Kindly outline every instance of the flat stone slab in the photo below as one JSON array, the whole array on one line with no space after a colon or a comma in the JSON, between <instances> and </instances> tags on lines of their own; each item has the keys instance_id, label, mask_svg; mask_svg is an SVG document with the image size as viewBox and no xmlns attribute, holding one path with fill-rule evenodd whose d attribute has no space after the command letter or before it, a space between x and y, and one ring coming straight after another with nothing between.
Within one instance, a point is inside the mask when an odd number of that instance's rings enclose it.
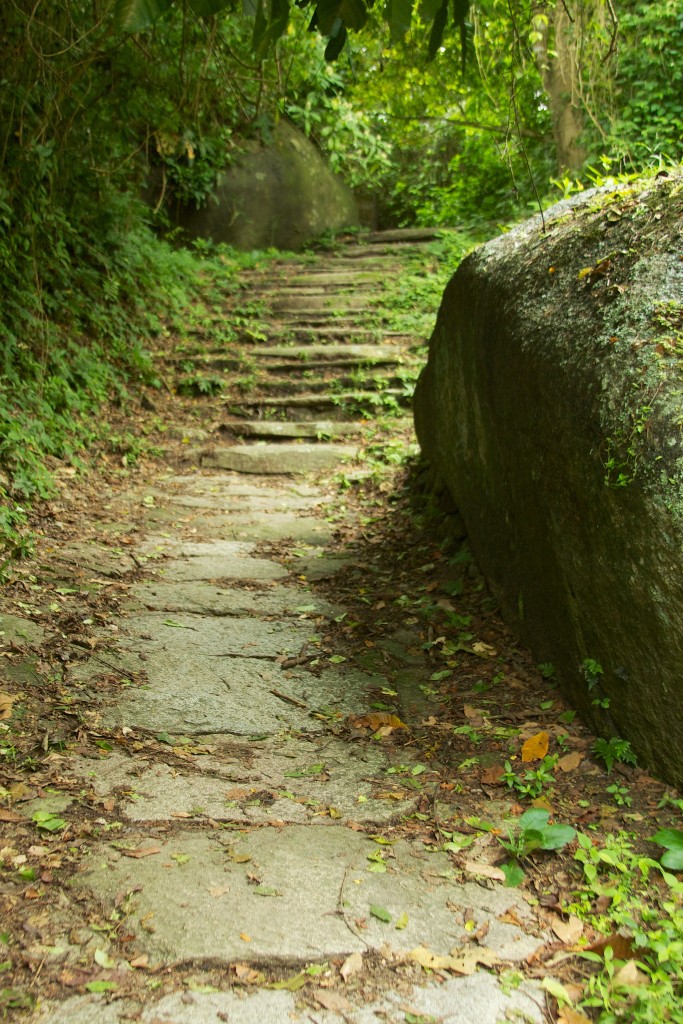
<instances>
[{"instance_id":1,"label":"flat stone slab","mask_svg":"<svg viewBox=\"0 0 683 1024\"><path fill-rule=\"evenodd\" d=\"M266 443L250 446L238 446L227 448L217 448L200 456L200 463L203 467L220 468L246 473L277 475L301 475L331 469L343 462L354 459L359 449L347 445L335 444L318 445L310 444L270 444Z\"/></svg>"},{"instance_id":2,"label":"flat stone slab","mask_svg":"<svg viewBox=\"0 0 683 1024\"><path fill-rule=\"evenodd\" d=\"M119 648L148 655L152 652L167 652L170 656L185 657L190 664L198 657L218 659L273 658L292 656L298 653L311 634L311 626L290 621L266 621L253 617L208 617L179 612L170 619L166 613L149 612L137 616L124 624L130 634L119 639Z\"/></svg>"},{"instance_id":3,"label":"flat stone slab","mask_svg":"<svg viewBox=\"0 0 683 1024\"><path fill-rule=\"evenodd\" d=\"M109 547L95 542L84 541L71 543L55 548L39 546L38 556L42 563L48 563L53 573L60 565L67 566L72 576L74 568L84 570L96 575L110 577L120 577L138 568L129 553L115 547Z\"/></svg>"},{"instance_id":4,"label":"flat stone slab","mask_svg":"<svg viewBox=\"0 0 683 1024\"><path fill-rule=\"evenodd\" d=\"M276 563L269 560L249 556L255 546L251 543L224 541L202 542L184 542L171 538L151 538L137 549L150 560L155 572L168 581L193 581L221 579L237 579L249 581L264 582L280 579L286 575L286 571ZM161 562L162 556L177 556Z\"/></svg>"},{"instance_id":5,"label":"flat stone slab","mask_svg":"<svg viewBox=\"0 0 683 1024\"><path fill-rule=\"evenodd\" d=\"M223 588L201 581L170 583L158 581L135 584L130 589L131 606L135 611L140 607L167 612L185 612L197 615L216 616L238 616L248 614L265 616L282 615L308 619L323 615L329 618L341 614L342 608L311 594L304 588L265 586L261 589Z\"/></svg>"},{"instance_id":6,"label":"flat stone slab","mask_svg":"<svg viewBox=\"0 0 683 1024\"><path fill-rule=\"evenodd\" d=\"M72 880L76 889L87 888L107 905L125 892L134 893L127 925L153 964L181 960L279 962L321 960L357 951L380 950L386 943L398 952L423 945L439 955L469 944L471 933L465 927L465 909L471 909L476 927L487 924L486 944L502 961L521 961L539 946L543 939L499 918L509 914L532 927L531 913L519 892L501 887L483 891L480 886L458 883L448 854L425 852L422 845L400 840L386 849L361 833L342 828L294 825L227 834L206 833L190 828L175 836L127 834L117 850L115 843L96 844L84 862L85 872ZM128 858L120 849L140 850L150 846L160 852L140 858ZM387 923L371 915L370 906L381 906L392 918ZM385 855L386 871L372 870L382 849ZM408 915L405 927L399 931L394 926L402 915Z\"/></svg>"},{"instance_id":7,"label":"flat stone slab","mask_svg":"<svg viewBox=\"0 0 683 1024\"><path fill-rule=\"evenodd\" d=\"M386 992L381 998L355 1005L359 997L340 989L339 994L350 1002L342 1014L318 1008L307 1018L323 1024L377 1024L381 1020L391 1024L408 1019L407 1015L444 1024L498 1024L502 1021L519 1021L528 1024L542 1024L547 1019L542 1010L544 999L543 991L526 984L515 990L504 993L499 979L490 973L480 972L473 975L413 986L412 994ZM60 1004L47 1003L39 1011L33 1024L125 1024L134 1019L143 1024L211 1024L224 1020L234 1024L276 1024L305 1019L294 995L286 991L234 990L213 993L189 992L172 994L141 1010L129 1000L109 1004L93 996L75 996Z\"/></svg>"},{"instance_id":8,"label":"flat stone slab","mask_svg":"<svg viewBox=\"0 0 683 1024\"><path fill-rule=\"evenodd\" d=\"M411 994L387 992L380 998L357 1005L358 997L341 989L338 993L349 1001L349 1007L341 1013L317 1008L308 1018L322 1024L370 1024L404 1022L408 1015L444 1024L499 1024L503 1021L518 1021L528 1024L542 1024L547 1019L543 1013L544 995L541 989L526 984L515 990L504 992L496 975L481 971L473 975L415 985ZM285 991L234 990L210 993L192 992L170 994L144 1009L127 1000L109 1004L94 996L75 996L60 1004L48 1003L42 1006L33 1024L125 1024L134 1019L147 1024L214 1024L218 1021L228 1021L232 1024L283 1024L306 1019L297 1005L297 996Z\"/></svg>"},{"instance_id":9,"label":"flat stone slab","mask_svg":"<svg viewBox=\"0 0 683 1024\"><path fill-rule=\"evenodd\" d=\"M319 295L305 294L299 294L297 289L292 289L288 294L281 290L279 294L273 295L268 303L276 314L284 312L305 313L324 313L332 315L337 311L348 313L367 309L373 302L372 293L364 294Z\"/></svg>"},{"instance_id":10,"label":"flat stone slab","mask_svg":"<svg viewBox=\"0 0 683 1024\"><path fill-rule=\"evenodd\" d=\"M352 363L381 364L401 362L402 352L394 346L370 344L366 345L360 344L335 345L331 344L310 344L297 346L285 345L262 347L258 349L258 357L285 363L296 361L301 364L301 369L305 369L308 362L319 363L332 362L338 364Z\"/></svg>"},{"instance_id":11,"label":"flat stone slab","mask_svg":"<svg viewBox=\"0 0 683 1024\"><path fill-rule=\"evenodd\" d=\"M360 434L366 428L366 424L359 422L342 422L329 420L307 421L294 422L290 421L274 421L261 420L257 421L234 421L226 423L221 427L221 431L245 438L277 438L294 439L298 438L321 439L336 437L354 436Z\"/></svg>"},{"instance_id":12,"label":"flat stone slab","mask_svg":"<svg viewBox=\"0 0 683 1024\"><path fill-rule=\"evenodd\" d=\"M10 614L0 614L0 646L7 644L21 649L41 643L45 636L45 630L34 620Z\"/></svg>"},{"instance_id":13,"label":"flat stone slab","mask_svg":"<svg viewBox=\"0 0 683 1024\"><path fill-rule=\"evenodd\" d=\"M356 744L350 748L339 740L313 742L290 736L249 743L243 741L226 743L223 736L206 736L198 747L179 737L177 749L187 757L187 767L169 766L161 760L144 761L115 751L95 762L83 758L72 767L102 797L119 796L119 815L131 822L189 819L237 822L251 824L316 822L322 825L342 825L349 820L378 827L389 825L413 811L420 794L406 790L403 796L386 773L391 764L378 745Z\"/></svg>"},{"instance_id":14,"label":"flat stone slab","mask_svg":"<svg viewBox=\"0 0 683 1024\"><path fill-rule=\"evenodd\" d=\"M127 638L120 656L122 674L128 673L147 680L146 685L124 690L118 697L116 706L103 709L103 720L108 727L138 727L153 731L197 735L220 733L235 735L268 735L284 731L319 732L324 726L314 714L328 711L347 714L368 711L369 691L386 680L338 665L317 669L315 673L300 667L286 668L272 660L276 647L287 644L285 632L255 640L251 656L245 656L250 648L239 649L244 639L221 630L223 650L217 639L211 648L203 649L201 643L192 646L187 639L192 633L181 629L183 636L161 641L135 642ZM79 679L88 679L102 673L102 660L97 656L78 666ZM111 653L104 662L104 672L117 669L117 657ZM235 620L211 619L213 624L226 626ZM287 701L273 694L273 689L292 698ZM254 636L263 624L258 619L254 624ZM270 661L258 652L272 651ZM300 635L309 636L309 626ZM178 633L172 626L168 633Z\"/></svg>"},{"instance_id":15,"label":"flat stone slab","mask_svg":"<svg viewBox=\"0 0 683 1024\"><path fill-rule=\"evenodd\" d=\"M289 540L308 545L321 546L327 544L333 536L333 530L329 523L320 518L297 516L290 513L268 511L239 514L196 517L192 524L200 538L204 533L208 537L231 540L266 541L284 541Z\"/></svg>"}]
</instances>

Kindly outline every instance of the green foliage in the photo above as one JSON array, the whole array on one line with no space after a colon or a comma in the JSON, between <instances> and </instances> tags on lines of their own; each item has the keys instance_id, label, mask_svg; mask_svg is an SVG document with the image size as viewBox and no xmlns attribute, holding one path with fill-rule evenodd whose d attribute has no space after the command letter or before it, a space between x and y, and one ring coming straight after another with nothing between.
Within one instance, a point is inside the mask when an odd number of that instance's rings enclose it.
<instances>
[{"instance_id":1,"label":"green foliage","mask_svg":"<svg viewBox=\"0 0 683 1024\"><path fill-rule=\"evenodd\" d=\"M610 147L616 155L639 165L653 153L664 154L672 160L681 160L683 156L683 8L678 0L626 0L620 6L619 19L620 41L618 73L616 78L617 112L610 134Z\"/></svg>"},{"instance_id":2,"label":"green foliage","mask_svg":"<svg viewBox=\"0 0 683 1024\"><path fill-rule=\"evenodd\" d=\"M524 872L519 863L537 850L552 851L560 849L572 842L577 834L572 826L557 824L549 825L549 812L542 809L529 809L508 830L507 838L498 837L498 840L506 851L512 856L512 861L502 866L506 876L506 883L511 886L520 885L524 878Z\"/></svg>"},{"instance_id":3,"label":"green foliage","mask_svg":"<svg viewBox=\"0 0 683 1024\"><path fill-rule=\"evenodd\" d=\"M558 760L558 755L546 755L535 768L528 767L521 776L514 771L510 761L505 761L505 771L501 779L522 798L534 799L540 797L546 788L552 786L555 781L553 771Z\"/></svg>"},{"instance_id":4,"label":"green foliage","mask_svg":"<svg viewBox=\"0 0 683 1024\"><path fill-rule=\"evenodd\" d=\"M677 1022L681 1020L680 1009L683 993L683 885L655 861L635 851L629 837L623 833L607 836L603 846L596 845L590 837L579 833L575 860L582 865L585 886L575 895L575 902L567 908L607 935L618 933L630 936L628 946L642 975L640 985L620 982L619 973L627 961L620 958L608 943L603 953L585 952L582 956L597 967L597 972L588 977L580 1007L594 1012L597 1024L617 1024L620 1020L633 1024L658 1024L665 1021ZM596 901L609 909L598 915L594 909ZM661 875L656 884L650 881L652 874ZM667 834L678 830L661 830Z\"/></svg>"},{"instance_id":5,"label":"green foliage","mask_svg":"<svg viewBox=\"0 0 683 1024\"><path fill-rule=\"evenodd\" d=\"M662 865L675 871L683 871L683 831L676 829L661 829L652 837L652 841L665 848L666 852L661 859Z\"/></svg>"},{"instance_id":6,"label":"green foliage","mask_svg":"<svg viewBox=\"0 0 683 1024\"><path fill-rule=\"evenodd\" d=\"M598 738L593 745L593 752L605 763L608 773L611 772L615 762L619 762L629 764L635 766L637 763L637 758L629 742L618 737L611 737L610 739Z\"/></svg>"}]
</instances>

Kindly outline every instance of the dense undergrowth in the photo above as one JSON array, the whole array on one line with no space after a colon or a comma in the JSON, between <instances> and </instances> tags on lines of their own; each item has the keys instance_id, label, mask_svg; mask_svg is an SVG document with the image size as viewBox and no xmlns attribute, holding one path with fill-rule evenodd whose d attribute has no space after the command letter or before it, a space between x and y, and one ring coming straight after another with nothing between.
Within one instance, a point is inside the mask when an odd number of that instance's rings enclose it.
<instances>
[{"instance_id":1,"label":"dense undergrowth","mask_svg":"<svg viewBox=\"0 0 683 1024\"><path fill-rule=\"evenodd\" d=\"M57 294L29 289L16 292L0 326L3 359L0 386L0 559L5 563L30 551L29 510L35 499L49 499L55 492L55 473L67 467L84 472L100 451L115 450L121 443L101 414L110 403L125 410L142 388L163 387L148 350L150 341L163 330L181 327L190 309L216 303L237 288L239 269L255 258L221 250L198 253L176 247L156 237L141 219L133 230L120 233L107 249L100 249L96 263L78 265L79 285ZM77 273L74 265L65 271L65 283ZM145 449L142 440L137 440L137 455Z\"/></svg>"}]
</instances>

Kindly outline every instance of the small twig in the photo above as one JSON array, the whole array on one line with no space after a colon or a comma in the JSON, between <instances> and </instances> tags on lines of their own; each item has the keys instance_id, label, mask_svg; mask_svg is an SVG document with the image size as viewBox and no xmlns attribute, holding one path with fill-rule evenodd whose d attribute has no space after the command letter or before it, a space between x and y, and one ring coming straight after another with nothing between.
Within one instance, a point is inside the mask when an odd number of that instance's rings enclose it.
<instances>
[{"instance_id":1,"label":"small twig","mask_svg":"<svg viewBox=\"0 0 683 1024\"><path fill-rule=\"evenodd\" d=\"M308 705L305 703L293 697L283 693L275 689L271 689L270 692L279 699L298 707L308 710Z\"/></svg>"}]
</instances>

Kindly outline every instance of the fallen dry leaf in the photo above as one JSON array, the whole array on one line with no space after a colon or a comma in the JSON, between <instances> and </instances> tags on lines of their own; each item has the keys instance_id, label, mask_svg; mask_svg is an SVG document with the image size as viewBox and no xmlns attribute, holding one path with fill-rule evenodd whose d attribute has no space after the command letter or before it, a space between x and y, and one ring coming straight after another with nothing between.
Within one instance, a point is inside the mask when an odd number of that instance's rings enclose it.
<instances>
[{"instance_id":1,"label":"fallen dry leaf","mask_svg":"<svg viewBox=\"0 0 683 1024\"><path fill-rule=\"evenodd\" d=\"M247 933L243 932L239 936L242 941L246 942L250 942L253 940L252 939Z\"/></svg>"},{"instance_id":2,"label":"fallen dry leaf","mask_svg":"<svg viewBox=\"0 0 683 1024\"><path fill-rule=\"evenodd\" d=\"M490 967L495 966L499 961L498 956L491 950L485 947L469 947L463 951L445 956L437 955L424 946L418 946L407 955L425 969L434 970L444 970L463 975L469 975L476 972L478 965Z\"/></svg>"},{"instance_id":3,"label":"fallen dry leaf","mask_svg":"<svg viewBox=\"0 0 683 1024\"><path fill-rule=\"evenodd\" d=\"M602 955L607 947L611 947L615 958L623 960L631 959L636 955L633 950L632 946L633 940L632 936L618 933L613 933L611 936L604 937L597 941L586 947L587 950Z\"/></svg>"},{"instance_id":4,"label":"fallen dry leaf","mask_svg":"<svg viewBox=\"0 0 683 1024\"><path fill-rule=\"evenodd\" d=\"M395 715L385 712L373 712L366 715L353 719L353 724L358 727L362 727L369 728L374 731L384 728L395 729L407 729L408 727Z\"/></svg>"},{"instance_id":5,"label":"fallen dry leaf","mask_svg":"<svg viewBox=\"0 0 683 1024\"><path fill-rule=\"evenodd\" d=\"M583 755L577 751L571 753L566 755L558 760L557 766L561 771L566 772L572 771L578 767L583 759Z\"/></svg>"},{"instance_id":6,"label":"fallen dry leaf","mask_svg":"<svg viewBox=\"0 0 683 1024\"><path fill-rule=\"evenodd\" d=\"M558 1024L591 1024L590 1019L581 1011L568 1006L561 1006L558 1011Z\"/></svg>"},{"instance_id":7,"label":"fallen dry leaf","mask_svg":"<svg viewBox=\"0 0 683 1024\"><path fill-rule=\"evenodd\" d=\"M215 898L219 898L226 894L230 892L230 886L218 886L214 887L208 888L208 892Z\"/></svg>"},{"instance_id":8,"label":"fallen dry leaf","mask_svg":"<svg viewBox=\"0 0 683 1024\"><path fill-rule=\"evenodd\" d=\"M484 769L480 777L480 781L484 784L491 785L499 785L503 784L503 776L505 772L503 766L497 765L493 765Z\"/></svg>"},{"instance_id":9,"label":"fallen dry leaf","mask_svg":"<svg viewBox=\"0 0 683 1024\"><path fill-rule=\"evenodd\" d=\"M521 751L521 757L523 762L530 762L544 758L548 752L549 738L547 732L541 731L532 736L524 742Z\"/></svg>"},{"instance_id":10,"label":"fallen dry leaf","mask_svg":"<svg viewBox=\"0 0 683 1024\"><path fill-rule=\"evenodd\" d=\"M16 698L4 692L0 692L0 720L11 718L12 710L12 706Z\"/></svg>"},{"instance_id":11,"label":"fallen dry leaf","mask_svg":"<svg viewBox=\"0 0 683 1024\"><path fill-rule=\"evenodd\" d=\"M568 920L558 919L552 923L552 929L556 936L566 945L574 945L583 933L583 924L577 917L570 915Z\"/></svg>"},{"instance_id":12,"label":"fallen dry leaf","mask_svg":"<svg viewBox=\"0 0 683 1024\"><path fill-rule=\"evenodd\" d=\"M239 963L235 963L233 967L236 977L242 984L256 984L261 980L262 976L259 972L254 969L247 964Z\"/></svg>"},{"instance_id":13,"label":"fallen dry leaf","mask_svg":"<svg viewBox=\"0 0 683 1024\"><path fill-rule=\"evenodd\" d=\"M464 866L465 870L469 873L486 877L499 881L505 881L505 875L502 869L489 864L470 861L466 861Z\"/></svg>"},{"instance_id":14,"label":"fallen dry leaf","mask_svg":"<svg viewBox=\"0 0 683 1024\"><path fill-rule=\"evenodd\" d=\"M149 962L149 958L147 954L142 954L129 961L129 966L132 968L141 969L147 967Z\"/></svg>"},{"instance_id":15,"label":"fallen dry leaf","mask_svg":"<svg viewBox=\"0 0 683 1024\"><path fill-rule=\"evenodd\" d=\"M340 969L340 973L345 983L352 976L361 972L363 968L363 958L361 954L355 951L346 958Z\"/></svg>"},{"instance_id":16,"label":"fallen dry leaf","mask_svg":"<svg viewBox=\"0 0 683 1024\"><path fill-rule=\"evenodd\" d=\"M0 821L7 822L19 822L25 819L19 814L11 810L3 808L0 808Z\"/></svg>"},{"instance_id":17,"label":"fallen dry leaf","mask_svg":"<svg viewBox=\"0 0 683 1024\"><path fill-rule=\"evenodd\" d=\"M338 1011L342 1013L353 1009L352 1004L341 994L333 991L322 989L312 990L311 994L316 1001L324 1008L331 1011Z\"/></svg>"},{"instance_id":18,"label":"fallen dry leaf","mask_svg":"<svg viewBox=\"0 0 683 1024\"><path fill-rule=\"evenodd\" d=\"M161 848L157 846L149 846L147 847L139 847L133 850L122 849L120 852L124 856L132 858L139 859L152 855L158 854L161 852Z\"/></svg>"},{"instance_id":19,"label":"fallen dry leaf","mask_svg":"<svg viewBox=\"0 0 683 1024\"><path fill-rule=\"evenodd\" d=\"M634 987L647 985L650 980L647 974L639 969L634 961L630 959L614 976L610 985L611 990L626 987Z\"/></svg>"}]
</instances>

